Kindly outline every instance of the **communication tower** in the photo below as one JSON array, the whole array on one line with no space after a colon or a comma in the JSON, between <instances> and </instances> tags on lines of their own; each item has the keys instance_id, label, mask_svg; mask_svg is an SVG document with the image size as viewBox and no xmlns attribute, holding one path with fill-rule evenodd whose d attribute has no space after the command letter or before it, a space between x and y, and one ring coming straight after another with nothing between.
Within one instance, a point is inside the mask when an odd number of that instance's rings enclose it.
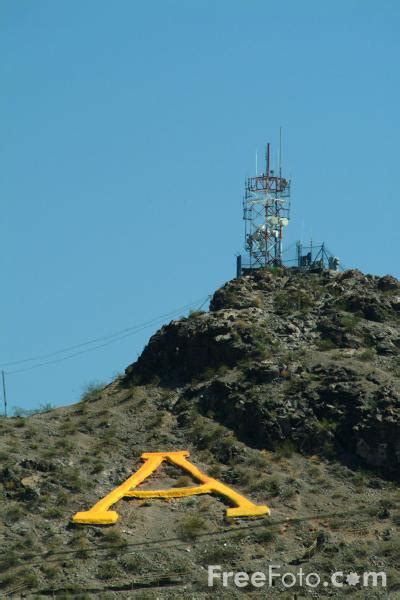
<instances>
[{"instance_id":1,"label":"communication tower","mask_svg":"<svg viewBox=\"0 0 400 600\"><path fill-rule=\"evenodd\" d=\"M289 223L290 211L290 181L282 175L280 163L277 175L271 168L270 163L270 143L266 145L265 162L265 173L247 178L245 184L245 193L243 201L243 218L245 222L245 245L247 257L247 267L251 269L260 267L273 266L278 266L282 264L282 243L284 230ZM279 155L279 164L281 154L280 150Z\"/></svg>"},{"instance_id":2,"label":"communication tower","mask_svg":"<svg viewBox=\"0 0 400 600\"><path fill-rule=\"evenodd\" d=\"M266 144L265 159L265 171L258 175L256 163L256 176L247 178L245 182L245 192L243 200L243 218L245 222L245 256L237 255L236 269L238 277L254 269L269 267L278 267L293 268L302 271L328 269L338 271L339 267L339 259L328 251L325 243L317 244L310 242L309 246L303 245L299 240L296 244L296 254L292 256L286 252L291 248L285 249L285 259L283 259L283 242L284 232L289 223L290 215L290 180L282 176L281 161L281 142L280 140L278 167L276 174L271 168L270 159L270 143Z\"/></svg>"}]
</instances>

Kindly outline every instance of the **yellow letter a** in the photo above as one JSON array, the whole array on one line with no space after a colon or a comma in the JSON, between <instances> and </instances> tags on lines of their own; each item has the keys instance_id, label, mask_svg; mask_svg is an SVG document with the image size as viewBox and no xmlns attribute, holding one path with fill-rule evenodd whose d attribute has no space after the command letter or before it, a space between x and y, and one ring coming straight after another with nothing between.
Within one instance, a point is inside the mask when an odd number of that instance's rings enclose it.
<instances>
[{"instance_id":1,"label":"yellow letter a","mask_svg":"<svg viewBox=\"0 0 400 600\"><path fill-rule=\"evenodd\" d=\"M123 483L113 490L87 511L76 513L72 518L72 522L88 524L112 524L118 520L118 513L109 509L112 505L124 497L151 498L176 498L198 494L216 493L230 500L236 507L227 509L226 513L227 517L239 517L258 516L269 514L269 508L264 505L256 505L241 495L217 480L206 475L185 458L190 454L186 451L177 451L173 452L156 452L144 453L140 456L144 461L143 465ZM135 488L147 478L165 459L190 473L194 479L198 480L202 484L194 487L174 488L166 490L136 490Z\"/></svg>"}]
</instances>

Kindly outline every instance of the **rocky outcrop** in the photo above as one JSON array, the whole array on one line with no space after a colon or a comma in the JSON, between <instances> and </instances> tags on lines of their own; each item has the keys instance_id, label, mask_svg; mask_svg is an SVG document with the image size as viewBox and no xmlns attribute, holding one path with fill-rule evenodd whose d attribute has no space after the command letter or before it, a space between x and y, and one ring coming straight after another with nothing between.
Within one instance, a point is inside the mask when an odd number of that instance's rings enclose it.
<instances>
[{"instance_id":1,"label":"rocky outcrop","mask_svg":"<svg viewBox=\"0 0 400 600\"><path fill-rule=\"evenodd\" d=\"M260 270L229 282L216 292L211 300L209 313L195 314L165 326L154 335L138 360L126 370L125 384L159 382L161 386L182 389L174 410L183 420L192 406L235 431L238 437L253 447L272 449L289 442L300 451L338 457L348 462L359 462L379 470L389 477L400 477L400 366L399 349L400 283L392 276L376 277L363 274L359 271L304 273L288 270L277 271Z\"/></svg>"}]
</instances>

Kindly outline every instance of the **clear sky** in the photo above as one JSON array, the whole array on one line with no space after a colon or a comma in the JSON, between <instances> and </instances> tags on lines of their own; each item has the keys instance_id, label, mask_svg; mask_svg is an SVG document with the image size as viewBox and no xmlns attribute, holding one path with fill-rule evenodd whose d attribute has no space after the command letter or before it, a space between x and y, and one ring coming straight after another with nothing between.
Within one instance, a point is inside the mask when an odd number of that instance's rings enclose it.
<instances>
[{"instance_id":1,"label":"clear sky","mask_svg":"<svg viewBox=\"0 0 400 600\"><path fill-rule=\"evenodd\" d=\"M155 1L111 0L2 0L0 4L0 153L0 217L1 319L0 364L8 371L34 366L34 361L6 367L9 362L40 356L136 325L200 300L235 274L235 255L243 246L242 197L244 177L253 174L256 148L260 154L267 139L277 146L280 125L284 129L284 170L292 179L292 219L287 232L289 243L300 237L324 241L345 264L371 273L400 275L398 253L400 208L398 188L400 3L396 0L161 0ZM96 380L106 381L134 361L156 326L151 326L137 334L63 362L6 376L10 406L35 407L42 403L63 404L78 401L83 384Z\"/></svg>"}]
</instances>

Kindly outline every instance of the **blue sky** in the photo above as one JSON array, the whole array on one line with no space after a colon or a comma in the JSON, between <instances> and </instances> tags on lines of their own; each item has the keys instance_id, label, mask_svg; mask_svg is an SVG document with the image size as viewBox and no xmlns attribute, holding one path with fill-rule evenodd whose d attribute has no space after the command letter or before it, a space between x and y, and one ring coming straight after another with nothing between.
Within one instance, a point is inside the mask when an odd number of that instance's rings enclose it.
<instances>
[{"instance_id":1,"label":"blue sky","mask_svg":"<svg viewBox=\"0 0 400 600\"><path fill-rule=\"evenodd\" d=\"M2 275L0 365L48 353L140 324L188 304L194 305L235 273L235 255L244 245L241 206L244 177L253 174L256 148L261 153L267 139L277 147L280 125L284 136L284 169L292 179L292 219L287 232L288 244L300 237L324 241L345 264L371 273L400 275L397 252L399 210L397 175L399 127L399 50L400 4L395 1L346 0L316 1L221 0L95 1L3 0L0 7L0 113L0 266ZM63 404L78 401L84 383L108 379L134 361L156 325L120 341L62 362L7 376L9 404L28 408L44 403ZM9 371L36 365L30 362L2 367Z\"/></svg>"}]
</instances>

